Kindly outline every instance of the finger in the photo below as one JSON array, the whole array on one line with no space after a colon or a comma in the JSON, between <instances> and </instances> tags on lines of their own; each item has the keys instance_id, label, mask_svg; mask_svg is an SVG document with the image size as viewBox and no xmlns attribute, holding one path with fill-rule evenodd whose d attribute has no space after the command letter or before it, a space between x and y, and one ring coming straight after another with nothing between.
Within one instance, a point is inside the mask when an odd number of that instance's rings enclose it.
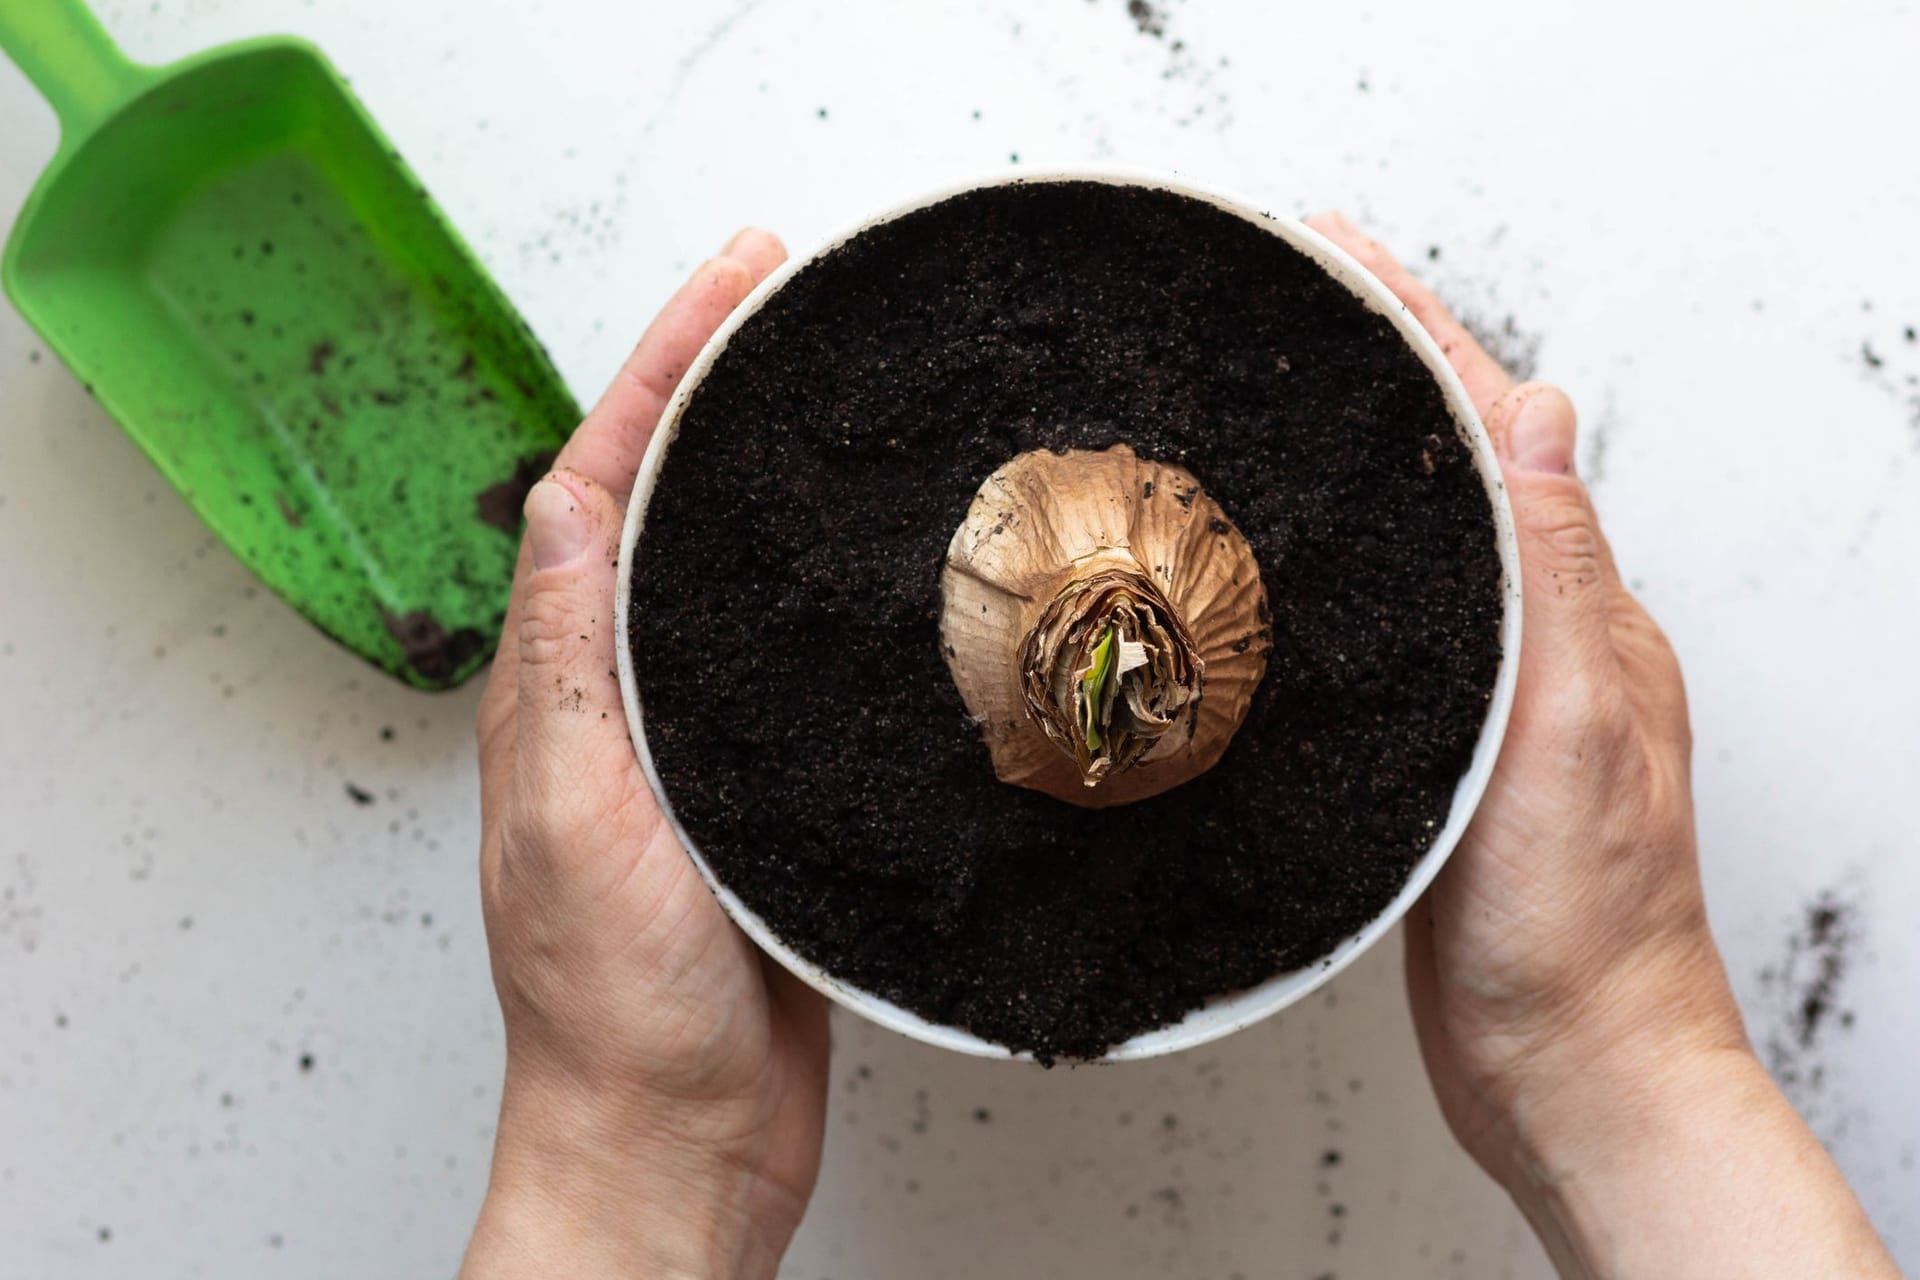
<instances>
[{"instance_id":1,"label":"finger","mask_svg":"<svg viewBox=\"0 0 1920 1280\"><path fill-rule=\"evenodd\" d=\"M785 259L785 249L773 234L753 227L734 235L716 261L705 264L675 296L640 341L615 383L562 451L555 464L594 479L622 505L658 417L685 367L741 298ZM528 545L523 542L515 569L507 616L477 716L484 811L497 806L512 768L523 598L531 564Z\"/></svg>"},{"instance_id":2,"label":"finger","mask_svg":"<svg viewBox=\"0 0 1920 1280\"><path fill-rule=\"evenodd\" d=\"M1545 474L1574 477L1577 434L1577 411L1564 392L1552 384L1535 381L1519 384L1493 406L1486 424L1496 443L1504 471L1527 476ZM1595 551L1604 581L1617 587L1620 581L1610 544L1600 527L1589 493L1581 482L1577 491L1597 543Z\"/></svg>"},{"instance_id":3,"label":"finger","mask_svg":"<svg viewBox=\"0 0 1920 1280\"><path fill-rule=\"evenodd\" d=\"M516 694L518 601L530 566L528 548L523 537L516 562L508 612L476 713L476 732L481 780L482 827L488 828L503 794L513 752L513 724Z\"/></svg>"},{"instance_id":4,"label":"finger","mask_svg":"<svg viewBox=\"0 0 1920 1280\"><path fill-rule=\"evenodd\" d=\"M555 471L534 486L526 501L528 573L523 585L516 633L514 731L510 785L515 796L548 800L567 795L598 775L611 750L631 762L613 657L615 575L611 567L624 513L607 490L579 472Z\"/></svg>"},{"instance_id":5,"label":"finger","mask_svg":"<svg viewBox=\"0 0 1920 1280\"><path fill-rule=\"evenodd\" d=\"M749 227L733 236L718 258L706 264L680 290L645 333L616 380L556 458L555 468L575 471L594 479L623 505L653 429L680 376L740 299L785 259L785 247L770 232ZM528 565L524 547L515 571L513 592L494 669L513 670L518 601Z\"/></svg>"},{"instance_id":6,"label":"finger","mask_svg":"<svg viewBox=\"0 0 1920 1280\"><path fill-rule=\"evenodd\" d=\"M770 232L756 227L748 227L737 233L722 250L723 255L740 261L749 268L756 286L785 261L787 254L784 246L779 239Z\"/></svg>"},{"instance_id":7,"label":"finger","mask_svg":"<svg viewBox=\"0 0 1920 1280\"><path fill-rule=\"evenodd\" d=\"M1422 284L1380 244L1340 213L1326 212L1308 218L1305 223L1354 257L1402 302L1441 349L1464 384L1477 412L1484 418L1495 402L1513 386L1513 377L1488 354L1431 289Z\"/></svg>"},{"instance_id":8,"label":"finger","mask_svg":"<svg viewBox=\"0 0 1920 1280\"><path fill-rule=\"evenodd\" d=\"M1608 548L1589 495L1573 471L1577 422L1573 404L1558 388L1542 383L1526 383L1514 388L1491 407L1487 423L1497 443L1518 537L1524 593L1524 663L1534 669L1527 678L1553 683L1591 670L1590 662L1601 654L1612 660L1611 628L1618 585Z\"/></svg>"},{"instance_id":9,"label":"finger","mask_svg":"<svg viewBox=\"0 0 1920 1280\"><path fill-rule=\"evenodd\" d=\"M711 336L756 284L753 266L724 254L701 265L648 328L604 395L561 452L554 467L575 472L598 484L623 506L661 413L682 376Z\"/></svg>"}]
</instances>

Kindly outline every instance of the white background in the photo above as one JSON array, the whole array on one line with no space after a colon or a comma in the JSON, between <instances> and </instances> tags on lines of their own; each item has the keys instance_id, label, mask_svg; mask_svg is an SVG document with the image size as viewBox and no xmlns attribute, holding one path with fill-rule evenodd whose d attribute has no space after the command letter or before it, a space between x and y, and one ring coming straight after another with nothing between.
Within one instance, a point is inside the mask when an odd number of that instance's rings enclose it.
<instances>
[{"instance_id":1,"label":"white background","mask_svg":"<svg viewBox=\"0 0 1920 1280\"><path fill-rule=\"evenodd\" d=\"M292 30L328 48L589 399L677 280L742 222L765 222L799 246L903 193L1009 165L1097 159L1176 168L1243 190L1281 212L1344 207L1429 271L1459 305L1512 335L1584 408L1583 463L1628 574L1677 642L1694 696L1700 824L1712 914L1757 1041L1786 1037L1809 965L1774 979L1812 902L1829 891L1850 910L1838 1020L1787 1055L1800 1101L1909 1269L1920 1270L1920 817L1920 574L1920 351L1901 330L1920 321L1920 163L1913 157L1920 16L1911 0L1705 5L1176 3L1163 40L1138 32L1120 0L999 3L854 0L478 3L467 0L108 0L101 12L134 56L159 60L235 37ZM418 696L362 668L250 582L8 308L0 312L0 1276L416 1277L453 1271L483 1186L502 1053L474 890L473 689ZM1547 1267L1510 1206L1452 1146L1426 1092L1400 996L1394 938L1301 1008L1213 1049L1133 1068L1052 1072L948 1057L839 1018L825 1174L783 1275L809 1280L920 1276L1543 1276ZM8 221L56 143L52 115L0 64L0 221Z\"/></svg>"}]
</instances>

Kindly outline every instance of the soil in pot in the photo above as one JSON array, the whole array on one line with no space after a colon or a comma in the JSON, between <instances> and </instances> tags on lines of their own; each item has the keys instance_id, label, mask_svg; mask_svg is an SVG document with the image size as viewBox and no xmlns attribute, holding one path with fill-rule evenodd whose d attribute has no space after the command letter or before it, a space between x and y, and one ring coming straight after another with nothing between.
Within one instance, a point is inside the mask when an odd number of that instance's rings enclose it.
<instances>
[{"instance_id":1,"label":"soil in pot","mask_svg":"<svg viewBox=\"0 0 1920 1280\"><path fill-rule=\"evenodd\" d=\"M688 404L654 492L636 553L629 625L649 744L675 812L718 876L787 943L829 972L921 1014L1047 1060L1090 1057L1219 996L1318 960L1385 908L1444 822L1484 720L1499 663L1500 565L1488 499L1433 378L1390 325L1298 252L1259 226L1178 193L1083 182L1040 182L972 191L873 228L799 272L738 330ZM1191 471L1252 545L1271 612L1271 653L1246 718L1216 767L1162 795L1110 809L1085 809L999 781L939 650L940 572L949 541L985 477L1026 450L1103 449L1118 444Z\"/></svg>"}]
</instances>

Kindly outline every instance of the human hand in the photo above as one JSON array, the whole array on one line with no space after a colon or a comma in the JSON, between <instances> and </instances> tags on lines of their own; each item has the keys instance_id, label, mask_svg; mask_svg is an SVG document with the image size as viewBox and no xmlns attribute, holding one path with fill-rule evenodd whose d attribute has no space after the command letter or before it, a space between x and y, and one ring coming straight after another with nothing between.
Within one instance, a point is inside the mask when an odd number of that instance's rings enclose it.
<instances>
[{"instance_id":1,"label":"human hand","mask_svg":"<svg viewBox=\"0 0 1920 1280\"><path fill-rule=\"evenodd\" d=\"M1325 214L1308 222L1351 253L1395 293L1448 355L1496 444L1518 532L1525 604L1518 688L1503 750L1476 816L1425 903L1408 916L1407 979L1424 1054L1445 1114L1464 1146L1491 1172L1503 1177L1516 1158L1513 1118L1537 1088L1563 1078L1562 1064L1618 1049L1744 1049L1747 1040L1707 924L1696 855L1690 784L1690 727L1679 667L1665 636L1622 584L1587 492L1574 471L1575 412L1564 393L1544 383L1516 384L1430 291L1345 218Z\"/></svg>"},{"instance_id":2,"label":"human hand","mask_svg":"<svg viewBox=\"0 0 1920 1280\"><path fill-rule=\"evenodd\" d=\"M694 274L647 331L612 385L526 500L527 527L501 643L478 714L482 787L481 890L494 975L505 1022L508 1064L490 1186L462 1276L771 1276L809 1197L820 1162L828 1033L823 999L761 954L727 919L664 819L635 759L614 669L614 566L628 495L653 429L680 377L727 314L786 256L774 236L749 229Z\"/></svg>"},{"instance_id":3,"label":"human hand","mask_svg":"<svg viewBox=\"0 0 1920 1280\"><path fill-rule=\"evenodd\" d=\"M1406 919L1406 971L1414 1024L1441 1109L1460 1143L1517 1199L1565 1275L1812 1275L1845 1260L1848 1275L1891 1275L1891 1265L1844 1182L1754 1057L1706 919L1692 813L1689 716L1679 667L1667 639L1622 583L1586 489L1574 472L1575 410L1563 392L1542 383L1515 384L1429 289L1343 216L1323 214L1307 221L1379 277L1448 355L1496 444L1518 532L1524 595L1523 641L1515 703L1498 763L1472 824L1425 899ZM1729 1163L1746 1163L1750 1181L1728 1180Z\"/></svg>"}]
</instances>

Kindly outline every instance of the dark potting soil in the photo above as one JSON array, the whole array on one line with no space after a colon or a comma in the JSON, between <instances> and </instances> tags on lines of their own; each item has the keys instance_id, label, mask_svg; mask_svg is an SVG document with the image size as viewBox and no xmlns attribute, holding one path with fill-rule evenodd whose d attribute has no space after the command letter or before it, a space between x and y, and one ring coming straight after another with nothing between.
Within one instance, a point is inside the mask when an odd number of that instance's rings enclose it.
<instances>
[{"instance_id":1,"label":"dark potting soil","mask_svg":"<svg viewBox=\"0 0 1920 1280\"><path fill-rule=\"evenodd\" d=\"M1499 660L1500 568L1488 502L1431 376L1385 321L1267 231L1181 195L1075 182L1025 184L963 195L876 228L799 273L734 337L688 406L653 497L636 561L630 620L650 746L677 815L720 877L784 939L826 970L924 1015L1041 1057L1089 1057L1221 995L1317 960L1380 912L1443 823L1485 715ZM1026 449L1105 448L1117 443L1191 469L1254 546L1274 616L1269 667L1245 723L1215 770L1158 798L1112 810L1090 811L998 782L938 651L939 574L946 545L985 476Z\"/></svg>"}]
</instances>

